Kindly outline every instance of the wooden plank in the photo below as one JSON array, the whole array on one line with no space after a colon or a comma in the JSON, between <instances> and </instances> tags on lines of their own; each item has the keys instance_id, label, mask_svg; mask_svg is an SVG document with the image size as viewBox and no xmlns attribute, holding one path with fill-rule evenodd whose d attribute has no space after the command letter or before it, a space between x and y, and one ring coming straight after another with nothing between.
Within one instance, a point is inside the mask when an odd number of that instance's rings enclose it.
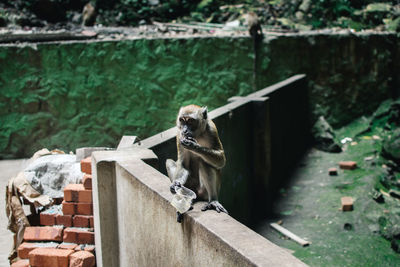
<instances>
[{"instance_id":1,"label":"wooden plank","mask_svg":"<svg viewBox=\"0 0 400 267\"><path fill-rule=\"evenodd\" d=\"M271 227L273 228L284 235L298 243L303 246L307 246L311 244L311 242L305 240L299 237L293 233L281 226L275 223L270 223Z\"/></svg>"}]
</instances>

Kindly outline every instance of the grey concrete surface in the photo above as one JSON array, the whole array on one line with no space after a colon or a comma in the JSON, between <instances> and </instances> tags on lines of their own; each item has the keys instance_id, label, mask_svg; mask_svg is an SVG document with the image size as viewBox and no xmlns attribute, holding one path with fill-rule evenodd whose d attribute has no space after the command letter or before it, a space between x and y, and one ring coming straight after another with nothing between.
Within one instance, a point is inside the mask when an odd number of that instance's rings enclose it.
<instances>
[{"instance_id":1,"label":"grey concrete surface","mask_svg":"<svg viewBox=\"0 0 400 267\"><path fill-rule=\"evenodd\" d=\"M12 232L7 229L8 220L6 215L5 204L5 192L8 181L12 176L16 175L19 171L23 170L26 165L27 161L26 159L20 159L16 160L4 160L0 161L0 206L2 210L0 213L0 267L9 267L8 256L12 247L13 241L13 236Z\"/></svg>"}]
</instances>

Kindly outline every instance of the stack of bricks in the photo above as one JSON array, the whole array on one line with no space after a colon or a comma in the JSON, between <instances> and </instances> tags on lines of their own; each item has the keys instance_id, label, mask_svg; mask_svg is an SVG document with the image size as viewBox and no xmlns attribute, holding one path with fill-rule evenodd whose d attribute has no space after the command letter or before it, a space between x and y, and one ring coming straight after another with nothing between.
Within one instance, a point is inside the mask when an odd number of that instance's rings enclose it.
<instances>
[{"instance_id":1,"label":"stack of bricks","mask_svg":"<svg viewBox=\"0 0 400 267\"><path fill-rule=\"evenodd\" d=\"M61 206L54 206L40 214L40 226L29 226L25 230L23 243L18 248L18 256L19 260L13 263L11 267L42 267L46 266L57 267L91 267L95 266L94 226L93 215L92 187L91 174L91 160L90 157L81 161L81 170L84 174L83 180L83 184L69 184L64 189L64 200Z\"/></svg>"}]
</instances>

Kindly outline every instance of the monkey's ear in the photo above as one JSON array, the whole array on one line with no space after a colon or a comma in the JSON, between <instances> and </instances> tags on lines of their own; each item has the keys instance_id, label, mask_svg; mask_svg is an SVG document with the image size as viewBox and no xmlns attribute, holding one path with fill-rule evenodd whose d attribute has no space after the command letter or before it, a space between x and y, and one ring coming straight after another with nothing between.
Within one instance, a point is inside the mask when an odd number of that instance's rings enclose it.
<instances>
[{"instance_id":1,"label":"monkey's ear","mask_svg":"<svg viewBox=\"0 0 400 267\"><path fill-rule=\"evenodd\" d=\"M202 107L201 111L203 115L203 118L206 119L207 119L208 115L208 111L207 106L203 107Z\"/></svg>"}]
</instances>

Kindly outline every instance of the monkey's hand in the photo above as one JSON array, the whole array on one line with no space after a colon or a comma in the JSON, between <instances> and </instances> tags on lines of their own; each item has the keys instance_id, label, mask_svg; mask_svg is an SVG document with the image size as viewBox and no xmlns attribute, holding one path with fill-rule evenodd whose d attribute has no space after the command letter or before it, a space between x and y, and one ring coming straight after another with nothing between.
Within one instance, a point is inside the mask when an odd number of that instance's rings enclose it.
<instances>
[{"instance_id":1,"label":"monkey's hand","mask_svg":"<svg viewBox=\"0 0 400 267\"><path fill-rule=\"evenodd\" d=\"M179 187L180 189L182 185L181 184L179 181L175 181L171 184L170 188L170 192L173 194L176 194L176 191Z\"/></svg>"},{"instance_id":2,"label":"monkey's hand","mask_svg":"<svg viewBox=\"0 0 400 267\"><path fill-rule=\"evenodd\" d=\"M204 205L201 210L204 211L213 209L220 213L221 211L228 214L228 211L216 200L214 200Z\"/></svg>"},{"instance_id":3,"label":"monkey's hand","mask_svg":"<svg viewBox=\"0 0 400 267\"><path fill-rule=\"evenodd\" d=\"M187 149L191 150L195 150L199 148L200 146L194 138L188 136L180 139L180 143Z\"/></svg>"}]
</instances>

